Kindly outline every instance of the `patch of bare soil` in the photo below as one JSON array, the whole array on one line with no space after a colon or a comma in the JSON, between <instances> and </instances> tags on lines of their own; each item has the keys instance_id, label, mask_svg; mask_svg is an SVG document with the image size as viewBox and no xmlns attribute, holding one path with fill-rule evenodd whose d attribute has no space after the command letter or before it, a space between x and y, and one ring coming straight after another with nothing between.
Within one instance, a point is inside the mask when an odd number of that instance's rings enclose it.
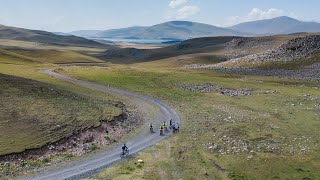
<instances>
[{"instance_id":1,"label":"patch of bare soil","mask_svg":"<svg viewBox=\"0 0 320 180\"><path fill-rule=\"evenodd\" d=\"M209 161L212 165L212 166L218 170L219 172L224 173L225 173L225 169L224 169L211 159L209 159Z\"/></svg>"}]
</instances>

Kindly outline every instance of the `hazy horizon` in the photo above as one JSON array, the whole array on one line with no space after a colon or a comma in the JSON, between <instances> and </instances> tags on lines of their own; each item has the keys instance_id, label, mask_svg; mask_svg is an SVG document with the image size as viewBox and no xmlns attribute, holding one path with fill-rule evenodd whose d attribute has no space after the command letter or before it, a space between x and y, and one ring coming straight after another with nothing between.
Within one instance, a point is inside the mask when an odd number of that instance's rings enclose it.
<instances>
[{"instance_id":1,"label":"hazy horizon","mask_svg":"<svg viewBox=\"0 0 320 180\"><path fill-rule=\"evenodd\" d=\"M0 24L25 28L44 30L54 32L69 32L79 30L103 30L136 26L148 26L174 20L183 20L204 23L222 27L225 27L244 22L251 21L274 18L280 16L287 16L304 21L312 21L319 22L320 18L317 7L319 7L320 2L313 0L308 0L304 2L296 0L291 1L287 0L279 1L273 0L266 2L258 2L251 0L244 0L240 3L236 3L231 0L227 0L222 2L215 0L166 0L153 2L146 0L137 0L133 2L124 0L111 0L107 2L100 0L83 1L69 0L68 2L60 0L53 1L45 0L29 0L28 2L20 0L7 1L1 2L0 13Z\"/></svg>"}]
</instances>

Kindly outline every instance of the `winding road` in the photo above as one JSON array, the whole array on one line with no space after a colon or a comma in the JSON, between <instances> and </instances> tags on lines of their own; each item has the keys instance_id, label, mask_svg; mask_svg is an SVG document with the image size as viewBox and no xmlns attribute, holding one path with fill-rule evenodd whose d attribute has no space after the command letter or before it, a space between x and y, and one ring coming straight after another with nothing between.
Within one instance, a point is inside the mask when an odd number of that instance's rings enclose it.
<instances>
[{"instance_id":1,"label":"winding road","mask_svg":"<svg viewBox=\"0 0 320 180\"><path fill-rule=\"evenodd\" d=\"M120 145L113 149L90 156L79 161L74 162L65 166L53 168L43 172L30 176L21 179L28 180L55 180L76 179L85 178L90 176L111 165L116 162L121 160L120 156L121 149ZM176 122L180 122L180 118L176 112L166 104L156 99L149 97L126 91L114 89L112 88L95 83L77 79L66 76L55 72L55 69L43 70L42 73L46 74L55 78L63 80L68 82L74 84L112 95L126 99L129 101L137 103L146 103L153 106L157 108L157 110L150 121L154 124L154 127L158 127L164 121L171 119ZM169 133L165 136L161 136L157 133L150 134L150 132L142 128L142 129L129 139L126 143L130 150L130 154L135 154L157 143L170 135ZM151 122L146 122L147 125Z\"/></svg>"}]
</instances>

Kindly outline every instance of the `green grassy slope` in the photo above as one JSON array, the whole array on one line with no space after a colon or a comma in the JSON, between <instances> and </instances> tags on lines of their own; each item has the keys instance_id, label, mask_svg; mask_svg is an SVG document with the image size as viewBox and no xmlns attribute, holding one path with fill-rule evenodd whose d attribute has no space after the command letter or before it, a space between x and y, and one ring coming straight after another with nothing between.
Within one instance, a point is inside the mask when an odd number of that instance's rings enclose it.
<instances>
[{"instance_id":1,"label":"green grassy slope","mask_svg":"<svg viewBox=\"0 0 320 180\"><path fill-rule=\"evenodd\" d=\"M9 64L26 64L33 63L36 61L33 59L28 57L12 52L6 50L0 49L0 63Z\"/></svg>"},{"instance_id":2,"label":"green grassy slope","mask_svg":"<svg viewBox=\"0 0 320 180\"><path fill-rule=\"evenodd\" d=\"M98 59L76 51L70 50L49 49L45 49L23 48L16 48L18 47L13 48L3 47L7 50L1 49L0 50L0 63L12 64L41 63L51 63L55 64L60 63L86 62L105 62L103 61Z\"/></svg>"},{"instance_id":3,"label":"green grassy slope","mask_svg":"<svg viewBox=\"0 0 320 180\"><path fill-rule=\"evenodd\" d=\"M38 62L41 63L63 63L82 62L104 62L100 60L74 51L62 50L41 49L30 49L16 48L14 49L10 49L10 51L32 58Z\"/></svg>"},{"instance_id":4,"label":"green grassy slope","mask_svg":"<svg viewBox=\"0 0 320 180\"><path fill-rule=\"evenodd\" d=\"M49 142L53 142L68 136L81 129L87 128L98 124L99 120L109 120L121 113L120 109L116 108L112 102L97 99L77 93L64 90L42 82L12 76L0 74L0 121L0 155L16 152L20 152L26 149L41 147Z\"/></svg>"}]
</instances>

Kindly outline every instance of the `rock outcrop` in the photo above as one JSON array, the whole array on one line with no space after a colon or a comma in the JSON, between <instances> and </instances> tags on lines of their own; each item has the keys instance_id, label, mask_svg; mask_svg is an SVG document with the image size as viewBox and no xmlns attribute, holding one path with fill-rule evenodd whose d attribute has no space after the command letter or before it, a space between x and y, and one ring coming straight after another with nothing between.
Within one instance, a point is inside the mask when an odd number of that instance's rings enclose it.
<instances>
[{"instance_id":1,"label":"rock outcrop","mask_svg":"<svg viewBox=\"0 0 320 180\"><path fill-rule=\"evenodd\" d=\"M244 57L233 59L218 65L222 67L226 65L234 67L240 66L244 64L247 67L253 67L259 64L267 63L278 62L284 63L308 57L317 53L320 53L320 35L310 35L312 36L301 37L290 40L286 43L280 46L266 51L261 53L249 55Z\"/></svg>"}]
</instances>

